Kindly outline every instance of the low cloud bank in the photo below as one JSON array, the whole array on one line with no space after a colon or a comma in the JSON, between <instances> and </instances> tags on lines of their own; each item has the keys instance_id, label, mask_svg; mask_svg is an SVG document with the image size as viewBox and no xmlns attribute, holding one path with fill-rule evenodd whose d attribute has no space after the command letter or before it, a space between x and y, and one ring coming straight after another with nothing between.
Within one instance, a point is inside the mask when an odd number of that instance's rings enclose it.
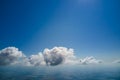
<instances>
[{"instance_id":1,"label":"low cloud bank","mask_svg":"<svg viewBox=\"0 0 120 80\"><path fill-rule=\"evenodd\" d=\"M18 64L26 66L43 66L47 65L51 66L68 64L79 64L83 65L94 64L98 64L103 62L100 60L98 60L91 56L92 57L87 57L83 59L78 59L80 58L76 57L73 49L64 47L55 47L51 49L46 48L45 50L44 48L44 51L39 53L35 55L32 55L28 57L24 56L26 55L22 53L23 52L18 50L20 49L13 47L8 47L6 48L1 50L0 53L0 65L13 65Z\"/></svg>"},{"instance_id":2,"label":"low cloud bank","mask_svg":"<svg viewBox=\"0 0 120 80\"><path fill-rule=\"evenodd\" d=\"M120 63L120 59L113 61L113 63Z\"/></svg>"}]
</instances>

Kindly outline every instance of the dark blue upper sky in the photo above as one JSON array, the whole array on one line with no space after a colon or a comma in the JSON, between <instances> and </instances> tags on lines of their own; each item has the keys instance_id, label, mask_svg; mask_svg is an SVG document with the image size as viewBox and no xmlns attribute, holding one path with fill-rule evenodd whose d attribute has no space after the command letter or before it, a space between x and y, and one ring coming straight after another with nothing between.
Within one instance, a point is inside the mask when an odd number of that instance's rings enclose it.
<instances>
[{"instance_id":1,"label":"dark blue upper sky","mask_svg":"<svg viewBox=\"0 0 120 80\"><path fill-rule=\"evenodd\" d=\"M36 53L43 50L45 48L51 48L55 46L62 46L70 48L74 48L77 55L85 56L89 56L91 55L101 57L111 57L115 58L120 57L120 1L118 0L0 0L0 49L10 46L14 46L17 47L24 52L24 53L30 55L28 54Z\"/></svg>"}]
</instances>

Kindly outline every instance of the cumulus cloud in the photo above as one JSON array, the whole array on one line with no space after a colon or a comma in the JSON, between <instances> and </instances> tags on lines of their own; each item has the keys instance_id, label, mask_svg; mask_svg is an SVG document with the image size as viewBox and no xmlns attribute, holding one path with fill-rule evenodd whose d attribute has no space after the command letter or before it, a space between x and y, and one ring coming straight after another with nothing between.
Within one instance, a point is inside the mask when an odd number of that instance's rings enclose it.
<instances>
[{"instance_id":1,"label":"cumulus cloud","mask_svg":"<svg viewBox=\"0 0 120 80\"><path fill-rule=\"evenodd\" d=\"M0 65L5 65L14 64L18 62L20 58L26 57L25 56L22 52L17 49L19 48L12 47L8 47L6 48L1 50L0 53Z\"/></svg>"},{"instance_id":2,"label":"cumulus cloud","mask_svg":"<svg viewBox=\"0 0 120 80\"><path fill-rule=\"evenodd\" d=\"M44 60L44 55L43 57L42 53L40 53L36 55L32 55L28 58L28 62L33 66L35 66L46 65L46 62Z\"/></svg>"},{"instance_id":3,"label":"cumulus cloud","mask_svg":"<svg viewBox=\"0 0 120 80\"><path fill-rule=\"evenodd\" d=\"M55 47L52 49L46 49L43 51L44 59L48 66L49 65L56 65L64 63L67 63L71 60L75 58L74 54L74 50L70 48L70 49L63 47Z\"/></svg>"},{"instance_id":4,"label":"cumulus cloud","mask_svg":"<svg viewBox=\"0 0 120 80\"><path fill-rule=\"evenodd\" d=\"M4 65L17 64L28 66L38 66L49 65L53 66L63 64L97 64L103 62L99 60L98 60L93 57L87 57L83 59L80 59L76 57L73 49L64 47L55 47L51 49L46 48L46 49L43 50L43 52L41 52L35 55L30 55L32 56L26 57L20 50L19 52L18 48L12 47L8 47L6 48L1 50L0 53L0 65Z\"/></svg>"}]
</instances>

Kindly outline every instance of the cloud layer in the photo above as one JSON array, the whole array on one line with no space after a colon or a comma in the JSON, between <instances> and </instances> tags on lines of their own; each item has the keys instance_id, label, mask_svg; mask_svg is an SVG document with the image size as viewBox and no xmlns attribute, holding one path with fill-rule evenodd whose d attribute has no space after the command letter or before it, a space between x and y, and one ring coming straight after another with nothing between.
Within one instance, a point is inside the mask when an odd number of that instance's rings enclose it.
<instances>
[{"instance_id":1,"label":"cloud layer","mask_svg":"<svg viewBox=\"0 0 120 80\"><path fill-rule=\"evenodd\" d=\"M51 49L46 48L45 50L44 48L44 51L39 53L35 55L32 55L28 57L24 56L26 55L22 53L23 52L18 50L20 49L13 47L8 47L6 48L1 50L0 53L0 65L13 65L18 64L16 65L32 66L43 66L47 65L51 66L68 64L78 64L83 65L94 64L98 64L103 62L100 60L95 59L93 56L87 57L83 59L81 59L75 56L74 50L70 48L62 47L55 47ZM119 62L118 60L117 62Z\"/></svg>"},{"instance_id":2,"label":"cloud layer","mask_svg":"<svg viewBox=\"0 0 120 80\"><path fill-rule=\"evenodd\" d=\"M120 63L120 59L118 60L113 61L113 63Z\"/></svg>"}]
</instances>

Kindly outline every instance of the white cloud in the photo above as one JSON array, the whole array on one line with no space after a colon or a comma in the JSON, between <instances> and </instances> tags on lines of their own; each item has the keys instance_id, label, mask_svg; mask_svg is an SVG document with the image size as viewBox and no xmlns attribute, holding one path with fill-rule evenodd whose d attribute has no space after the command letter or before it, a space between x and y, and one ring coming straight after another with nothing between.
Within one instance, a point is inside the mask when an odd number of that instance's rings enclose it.
<instances>
[{"instance_id":1,"label":"white cloud","mask_svg":"<svg viewBox=\"0 0 120 80\"><path fill-rule=\"evenodd\" d=\"M48 66L49 65L58 65L59 64L71 62L71 59L72 61L75 57L74 54L74 50L70 48L71 49L69 49L65 47L55 47L51 49L45 49L43 52L44 58Z\"/></svg>"},{"instance_id":2,"label":"white cloud","mask_svg":"<svg viewBox=\"0 0 120 80\"><path fill-rule=\"evenodd\" d=\"M31 65L34 66L46 65L46 61L45 63L44 58L42 54L43 53L40 53L36 55L31 55L28 59L28 63L29 61Z\"/></svg>"},{"instance_id":3,"label":"white cloud","mask_svg":"<svg viewBox=\"0 0 120 80\"><path fill-rule=\"evenodd\" d=\"M35 55L31 55L30 57L26 57L22 52L17 49L19 48L12 47L8 47L6 48L1 50L0 53L0 65L4 65L17 64L27 66L36 66L51 65L53 66L62 64L64 65L68 64L72 65L70 64L82 64L80 65L87 64L97 64L103 62L99 60L98 60L93 57L87 57L83 59L80 59L76 57L73 49L64 47L55 47L51 49L44 49L44 51Z\"/></svg>"},{"instance_id":4,"label":"white cloud","mask_svg":"<svg viewBox=\"0 0 120 80\"><path fill-rule=\"evenodd\" d=\"M17 49L19 48L12 47L8 47L6 48L1 50L0 53L0 65L5 65L14 64L18 62L20 58L26 57L25 56L22 52Z\"/></svg>"},{"instance_id":5,"label":"white cloud","mask_svg":"<svg viewBox=\"0 0 120 80\"><path fill-rule=\"evenodd\" d=\"M92 55L91 57L87 57L83 59L80 59L80 63L83 64L95 64L102 63L102 61L100 60L95 59Z\"/></svg>"}]
</instances>

